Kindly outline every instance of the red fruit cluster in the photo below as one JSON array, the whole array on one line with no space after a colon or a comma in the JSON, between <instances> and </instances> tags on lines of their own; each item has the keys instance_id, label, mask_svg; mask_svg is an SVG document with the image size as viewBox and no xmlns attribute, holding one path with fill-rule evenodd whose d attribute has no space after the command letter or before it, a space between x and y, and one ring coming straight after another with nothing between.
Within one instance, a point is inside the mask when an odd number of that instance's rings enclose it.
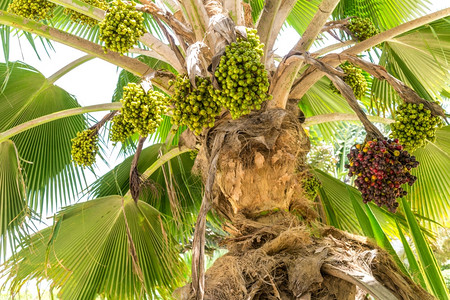
<instances>
[{"instance_id":1,"label":"red fruit cluster","mask_svg":"<svg viewBox=\"0 0 450 300\"><path fill-rule=\"evenodd\" d=\"M348 154L349 164L345 167L349 169L348 176L357 176L355 184L362 195L364 203L372 201L379 206L385 205L391 212L395 212L398 206L396 199L407 194L400 185L408 183L411 187L418 177L411 175L410 170L418 166L419 162L404 149L402 145L398 143L398 139L391 140L381 139L379 140L375 139L364 143L354 145Z\"/></svg>"}]
</instances>

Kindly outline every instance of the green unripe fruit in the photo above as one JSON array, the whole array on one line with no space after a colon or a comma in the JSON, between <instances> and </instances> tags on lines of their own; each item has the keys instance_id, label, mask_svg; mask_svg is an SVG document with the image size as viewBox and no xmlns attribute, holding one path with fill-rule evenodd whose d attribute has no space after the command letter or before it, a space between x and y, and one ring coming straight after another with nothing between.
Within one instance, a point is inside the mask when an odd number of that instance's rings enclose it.
<instances>
[{"instance_id":1,"label":"green unripe fruit","mask_svg":"<svg viewBox=\"0 0 450 300\"><path fill-rule=\"evenodd\" d=\"M397 117L395 123L391 124L391 131L392 129L391 137L398 138L400 143L405 145L405 148L412 151L424 146L430 141L434 141L437 128L441 127L443 123L441 118L438 116L433 116L430 110L426 109L422 103L418 105L410 103L406 103L399 106L396 111L396 115L402 117Z\"/></svg>"},{"instance_id":2,"label":"green unripe fruit","mask_svg":"<svg viewBox=\"0 0 450 300\"><path fill-rule=\"evenodd\" d=\"M247 40L239 39L235 42L227 46L224 55L221 59L218 68L221 74L226 74L223 76L215 76L222 90L216 90L213 94L217 102L229 110L233 119L238 118L249 113L251 108L261 107L261 103L269 99L268 90L269 85L267 73L264 70L264 66L260 61L263 54L263 44L261 44L255 30L247 29ZM252 102L246 102L247 98Z\"/></svg>"},{"instance_id":3,"label":"green unripe fruit","mask_svg":"<svg viewBox=\"0 0 450 300\"><path fill-rule=\"evenodd\" d=\"M49 1L45 0L12 0L14 1L8 5L7 11L16 14L25 18L31 19L36 21L43 20L47 20L52 18L53 14L53 10L56 6L55 4Z\"/></svg>"},{"instance_id":4,"label":"green unripe fruit","mask_svg":"<svg viewBox=\"0 0 450 300\"><path fill-rule=\"evenodd\" d=\"M367 90L368 86L366 79L363 74L362 70L350 64L345 64L340 66L346 75L343 77L344 82L348 84L352 89L354 94L357 99L361 99L365 94ZM333 92L340 94L340 92L331 81L330 87Z\"/></svg>"},{"instance_id":5,"label":"green unripe fruit","mask_svg":"<svg viewBox=\"0 0 450 300\"><path fill-rule=\"evenodd\" d=\"M76 137L72 139L72 148L71 152L72 158L75 163L80 166L86 167L90 166L95 162L95 158L98 152L99 147L98 146L98 136L96 131L91 129L78 132Z\"/></svg>"},{"instance_id":6,"label":"green unripe fruit","mask_svg":"<svg viewBox=\"0 0 450 300\"><path fill-rule=\"evenodd\" d=\"M310 175L312 176L308 176L301 180L302 187L306 195L310 200L314 200L318 192L318 190L321 186L321 182L314 176Z\"/></svg>"},{"instance_id":7,"label":"green unripe fruit","mask_svg":"<svg viewBox=\"0 0 450 300\"><path fill-rule=\"evenodd\" d=\"M366 18L361 18L357 17L351 19L349 24L347 27L358 40L359 41L363 41L379 33L379 31L374 25L370 19Z\"/></svg>"},{"instance_id":8,"label":"green unripe fruit","mask_svg":"<svg viewBox=\"0 0 450 300\"><path fill-rule=\"evenodd\" d=\"M129 5L119 0L111 2L111 6L103 20L99 23L100 33L100 40L105 43L104 50L107 51L107 49L117 52L121 54L125 53L133 46L137 44L138 40L145 32L143 12L139 12L134 9L135 3L133 2ZM125 22L129 24L133 24L132 27L127 26Z\"/></svg>"},{"instance_id":9,"label":"green unripe fruit","mask_svg":"<svg viewBox=\"0 0 450 300\"><path fill-rule=\"evenodd\" d=\"M177 76L176 80L173 82L174 86L174 95L169 99L174 108L173 122L177 125L185 125L193 132L197 135L201 134L203 128L213 127L215 122L215 117L219 115L221 109L220 105L213 96L215 92L211 83L208 79L200 77L195 77L197 89L192 86L187 76L182 74Z\"/></svg>"},{"instance_id":10,"label":"green unripe fruit","mask_svg":"<svg viewBox=\"0 0 450 300\"><path fill-rule=\"evenodd\" d=\"M69 15L71 20L72 21L76 23L80 23L91 27L96 25L100 22L96 20L83 14L67 8L64 10L64 14ZM106 1L104 0L83 0L83 2L103 10L107 10L108 9L108 5Z\"/></svg>"}]
</instances>

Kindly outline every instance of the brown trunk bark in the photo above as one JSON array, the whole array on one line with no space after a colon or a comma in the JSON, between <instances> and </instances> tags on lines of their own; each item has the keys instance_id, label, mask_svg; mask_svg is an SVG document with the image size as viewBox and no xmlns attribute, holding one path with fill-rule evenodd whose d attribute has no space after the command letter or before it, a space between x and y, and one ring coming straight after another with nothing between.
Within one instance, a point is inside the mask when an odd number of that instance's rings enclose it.
<instances>
[{"instance_id":1,"label":"brown trunk bark","mask_svg":"<svg viewBox=\"0 0 450 300\"><path fill-rule=\"evenodd\" d=\"M204 299L346 299L353 299L369 293L379 299L434 299L430 295L414 283L398 269L387 253L369 242L365 238L351 235L319 223L314 205L303 193L300 182L307 171L304 161L310 146L297 114L293 110L271 109L234 120L224 117L206 134L196 162L197 168L206 179L212 158L217 154L217 142L221 145L218 155L217 166L212 193L212 207L228 220L226 228L231 235L222 242L230 252L218 259L205 275ZM179 299L196 299L190 292L191 288L189 284L175 292L174 296Z\"/></svg>"}]
</instances>

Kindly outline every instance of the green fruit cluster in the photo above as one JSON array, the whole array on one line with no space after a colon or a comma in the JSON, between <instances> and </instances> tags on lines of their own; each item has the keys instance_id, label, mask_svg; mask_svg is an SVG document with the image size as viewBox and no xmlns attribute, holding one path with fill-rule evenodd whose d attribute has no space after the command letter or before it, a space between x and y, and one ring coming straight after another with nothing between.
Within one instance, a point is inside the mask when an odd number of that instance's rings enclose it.
<instances>
[{"instance_id":1,"label":"green fruit cluster","mask_svg":"<svg viewBox=\"0 0 450 300\"><path fill-rule=\"evenodd\" d=\"M308 176L301 181L302 187L306 195L310 200L314 200L318 192L318 190L321 186L321 182L314 176L310 175L312 176Z\"/></svg>"},{"instance_id":2,"label":"green fruit cluster","mask_svg":"<svg viewBox=\"0 0 450 300\"><path fill-rule=\"evenodd\" d=\"M124 143L128 137L129 138L133 133L134 135L134 126L130 123L125 121L123 115L124 114L117 114L112 120L112 124L109 137L111 141L112 141L114 145L118 142L120 142Z\"/></svg>"},{"instance_id":3,"label":"green fruit cluster","mask_svg":"<svg viewBox=\"0 0 450 300\"><path fill-rule=\"evenodd\" d=\"M134 83L130 83L123 88L123 96L121 100L122 106L121 111L121 115L123 115L123 121L131 124L133 131L144 137L148 136L150 134L154 133L162 121L162 115L167 112L167 101L165 96L157 91L149 90L147 94L140 85ZM128 132L123 132L124 136Z\"/></svg>"},{"instance_id":4,"label":"green fruit cluster","mask_svg":"<svg viewBox=\"0 0 450 300\"><path fill-rule=\"evenodd\" d=\"M351 19L349 24L347 27L358 40L359 41L363 41L379 33L379 30L377 29L369 18L361 18L357 17Z\"/></svg>"},{"instance_id":5,"label":"green fruit cluster","mask_svg":"<svg viewBox=\"0 0 450 300\"><path fill-rule=\"evenodd\" d=\"M123 54L127 52L132 46L136 45L138 40L145 32L143 12L139 12L134 9L135 3L133 2L129 5L119 0L111 1L111 6L103 20L99 23L100 31L100 40L105 43L104 50L107 51L107 49Z\"/></svg>"},{"instance_id":6,"label":"green fruit cluster","mask_svg":"<svg viewBox=\"0 0 450 300\"><path fill-rule=\"evenodd\" d=\"M428 141L435 141L435 133L437 128L443 125L442 119L438 116L433 116L430 111L421 104L406 103L399 106L396 111L396 122L391 125L392 133L390 137L397 138L404 147L410 151L413 151L418 148L425 146Z\"/></svg>"},{"instance_id":7,"label":"green fruit cluster","mask_svg":"<svg viewBox=\"0 0 450 300\"><path fill-rule=\"evenodd\" d=\"M9 4L7 11L16 14L25 18L31 19L36 21L49 19L52 18L53 10L56 6L55 4L49 1L45 0L15 0Z\"/></svg>"},{"instance_id":8,"label":"green fruit cluster","mask_svg":"<svg viewBox=\"0 0 450 300\"><path fill-rule=\"evenodd\" d=\"M80 166L86 167L90 166L95 162L95 158L97 154L99 149L98 144L98 136L96 130L89 129L81 132L78 132L76 137L72 139L72 148L71 153L73 161Z\"/></svg>"},{"instance_id":9,"label":"green fruit cluster","mask_svg":"<svg viewBox=\"0 0 450 300\"><path fill-rule=\"evenodd\" d=\"M365 94L367 90L368 86L366 79L363 74L363 71L359 68L353 65L349 64L345 64L340 66L344 73L346 74L343 79L345 83L347 83L352 89L354 94L357 99L361 99ZM333 92L340 94L340 92L331 81L330 87Z\"/></svg>"},{"instance_id":10,"label":"green fruit cluster","mask_svg":"<svg viewBox=\"0 0 450 300\"><path fill-rule=\"evenodd\" d=\"M247 29L247 40L239 39L227 46L224 54L221 58L218 66L215 71L215 76L222 90L215 90L214 96L217 102L229 110L233 119L239 118L241 116L248 114L253 110L257 110L261 109L261 104L265 101L271 99L271 96L267 94L269 86L268 75L261 61L263 53L263 44L261 44L255 30Z\"/></svg>"},{"instance_id":11,"label":"green fruit cluster","mask_svg":"<svg viewBox=\"0 0 450 300\"><path fill-rule=\"evenodd\" d=\"M191 84L189 78L185 75L178 75L175 81L173 81L175 93L169 100L174 107L172 119L175 125L185 125L193 132L198 135L202 132L203 128L213 127L215 122L215 117L219 115L221 107L213 98L213 87L209 79L200 77L196 77L196 89Z\"/></svg>"},{"instance_id":12,"label":"green fruit cluster","mask_svg":"<svg viewBox=\"0 0 450 300\"><path fill-rule=\"evenodd\" d=\"M71 20L74 22L83 24L91 27L97 25L99 21L96 20L83 14L67 8L64 10L64 14L69 15ZM108 8L107 2L104 0L83 0L85 3L103 10L107 10Z\"/></svg>"}]
</instances>

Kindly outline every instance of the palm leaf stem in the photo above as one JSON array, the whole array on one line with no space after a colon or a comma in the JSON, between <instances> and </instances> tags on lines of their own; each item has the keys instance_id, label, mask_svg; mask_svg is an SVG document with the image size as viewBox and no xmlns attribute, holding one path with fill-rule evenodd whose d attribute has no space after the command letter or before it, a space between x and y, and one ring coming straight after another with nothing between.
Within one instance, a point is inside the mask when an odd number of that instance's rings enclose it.
<instances>
[{"instance_id":1,"label":"palm leaf stem","mask_svg":"<svg viewBox=\"0 0 450 300\"><path fill-rule=\"evenodd\" d=\"M405 23L378 34L364 41L358 43L354 46L347 49L342 52L343 53L355 55L367 50L383 42L416 28L432 22L450 15L450 8L446 8ZM289 94L289 98L296 99L301 99L304 95L324 74L323 72L312 66L304 72L305 76L296 81L293 86L288 88L292 90ZM322 61L333 66L337 66L340 62L335 59L325 56Z\"/></svg>"},{"instance_id":2,"label":"palm leaf stem","mask_svg":"<svg viewBox=\"0 0 450 300\"><path fill-rule=\"evenodd\" d=\"M147 32L139 39L142 43L152 49L158 56L157 58L162 58L163 60L171 65L179 72L183 70L183 67L177 59L171 48L160 40L151 34ZM78 0L49 0L54 3L73 10L83 14L96 20L101 21L105 18L106 12L103 10Z\"/></svg>"},{"instance_id":3,"label":"palm leaf stem","mask_svg":"<svg viewBox=\"0 0 450 300\"><path fill-rule=\"evenodd\" d=\"M59 70L49 77L48 78L47 80L49 84L52 84L69 72L82 64L96 57L94 56L89 54L84 56L83 56L70 63Z\"/></svg>"},{"instance_id":4,"label":"palm leaf stem","mask_svg":"<svg viewBox=\"0 0 450 300\"><path fill-rule=\"evenodd\" d=\"M303 65L303 61L297 60L288 64L284 61L279 65L276 76L271 85L270 90L274 100L268 103L269 108L285 108L288 100L289 93L298 73ZM297 52L307 51L312 45L335 8L339 2L339 0L325 0L321 2L316 13L300 39L292 49L288 55L289 56Z\"/></svg>"},{"instance_id":5,"label":"palm leaf stem","mask_svg":"<svg viewBox=\"0 0 450 300\"><path fill-rule=\"evenodd\" d=\"M5 11L0 11L0 24L11 26L61 43L84 52L95 56L109 62L130 72L140 77L154 75L151 81L165 92L171 94L168 82L171 78L165 73L160 73L154 70L144 63L136 59L121 55L115 52L109 51L105 53L101 46L79 37L37 22L16 15Z\"/></svg>"},{"instance_id":6,"label":"palm leaf stem","mask_svg":"<svg viewBox=\"0 0 450 300\"><path fill-rule=\"evenodd\" d=\"M71 116L83 114L92 112L110 110L118 110L122 107L122 103L118 102L114 102L112 103L108 103L82 107L64 110L43 116L26 122L0 133L0 143L8 139L13 136L30 129L49 122Z\"/></svg>"},{"instance_id":7,"label":"palm leaf stem","mask_svg":"<svg viewBox=\"0 0 450 300\"><path fill-rule=\"evenodd\" d=\"M314 116L306 118L306 119L303 125L304 127L316 125L329 122L346 121L359 121L359 117L355 114L339 113L329 113L331 114L326 114ZM391 119L375 116L368 116L368 119L372 122L380 123L385 124L390 124L396 121Z\"/></svg>"}]
</instances>

